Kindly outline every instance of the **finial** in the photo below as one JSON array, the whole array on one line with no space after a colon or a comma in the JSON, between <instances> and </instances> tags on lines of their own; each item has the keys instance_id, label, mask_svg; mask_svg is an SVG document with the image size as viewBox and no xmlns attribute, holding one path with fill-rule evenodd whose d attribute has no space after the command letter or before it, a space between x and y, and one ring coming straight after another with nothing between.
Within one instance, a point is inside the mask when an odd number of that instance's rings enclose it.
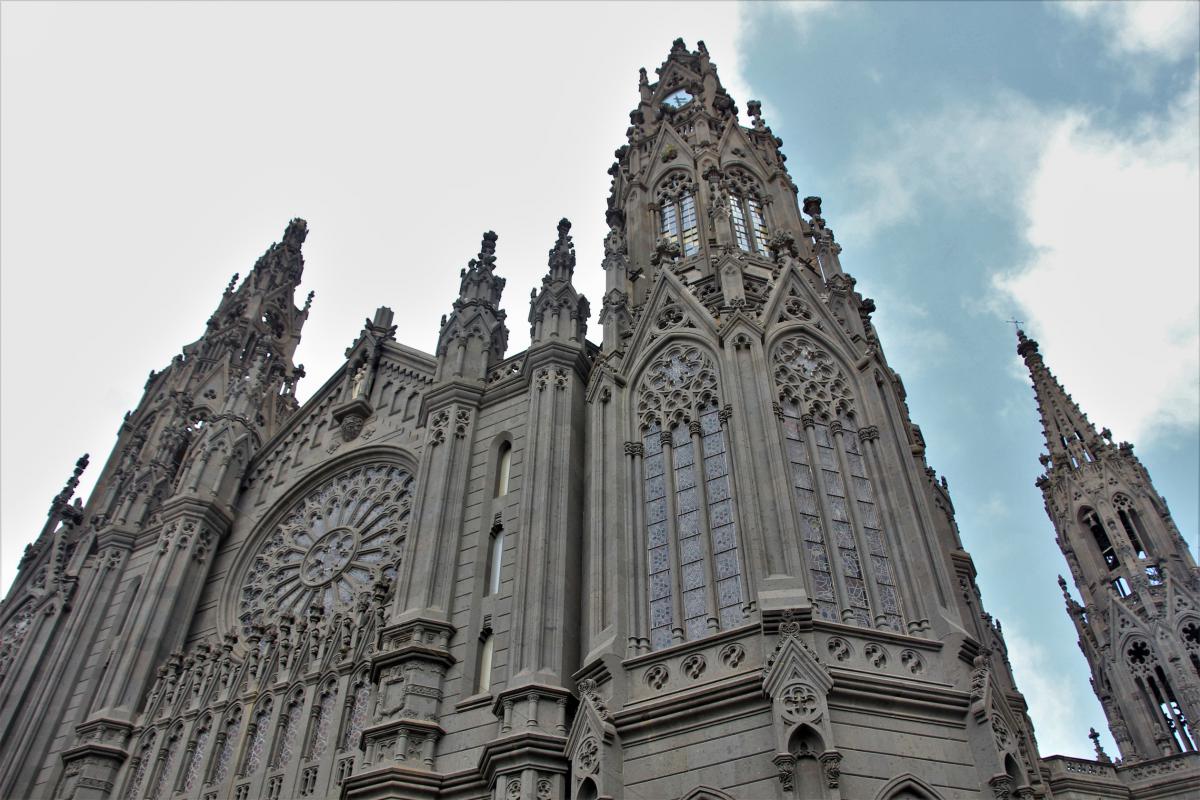
<instances>
[{"instance_id":1,"label":"finial","mask_svg":"<svg viewBox=\"0 0 1200 800\"><path fill-rule=\"evenodd\" d=\"M302 245L306 238L307 234L307 222L303 219L298 217L292 219L289 223L285 231L283 239L284 244L291 247L298 248Z\"/></svg>"},{"instance_id":2,"label":"finial","mask_svg":"<svg viewBox=\"0 0 1200 800\"><path fill-rule=\"evenodd\" d=\"M646 68L643 67L639 69L639 86L644 86L648 85L648 77Z\"/></svg>"},{"instance_id":3,"label":"finial","mask_svg":"<svg viewBox=\"0 0 1200 800\"><path fill-rule=\"evenodd\" d=\"M1027 337L1025 333L1021 328L1017 327L1016 332L1018 340L1017 354L1025 358L1038 354L1039 349L1038 343L1034 340ZM1009 321L1018 324L1021 321Z\"/></svg>"},{"instance_id":4,"label":"finial","mask_svg":"<svg viewBox=\"0 0 1200 800\"><path fill-rule=\"evenodd\" d=\"M757 130L762 130L765 126L761 118L761 101L757 100L751 100L747 102L747 112L753 121L753 127Z\"/></svg>"},{"instance_id":5,"label":"finial","mask_svg":"<svg viewBox=\"0 0 1200 800\"><path fill-rule=\"evenodd\" d=\"M1098 761L1105 763L1111 763L1111 759L1104 750L1099 740L1100 736L1098 732L1094 728L1090 728L1088 736L1092 740L1096 753Z\"/></svg>"},{"instance_id":6,"label":"finial","mask_svg":"<svg viewBox=\"0 0 1200 800\"><path fill-rule=\"evenodd\" d=\"M816 196L809 196L803 199L803 213L814 218L819 218L821 214L822 197Z\"/></svg>"},{"instance_id":7,"label":"finial","mask_svg":"<svg viewBox=\"0 0 1200 800\"><path fill-rule=\"evenodd\" d=\"M550 279L570 279L576 263L572 239L569 233L572 226L570 220L564 217L559 222L557 228L558 237L554 247L550 249L548 261Z\"/></svg>"},{"instance_id":8,"label":"finial","mask_svg":"<svg viewBox=\"0 0 1200 800\"><path fill-rule=\"evenodd\" d=\"M704 55L709 55L705 42L702 40L698 40L697 43L698 52Z\"/></svg>"},{"instance_id":9,"label":"finial","mask_svg":"<svg viewBox=\"0 0 1200 800\"><path fill-rule=\"evenodd\" d=\"M311 309L312 302L315 296L315 290L309 292L306 298L305 303L303 307L303 312L307 312Z\"/></svg>"},{"instance_id":10,"label":"finial","mask_svg":"<svg viewBox=\"0 0 1200 800\"><path fill-rule=\"evenodd\" d=\"M72 498L75 488L79 485L79 480L89 463L89 454L85 453L76 461L72 475L66 482L63 489L52 501L50 513L67 506Z\"/></svg>"},{"instance_id":11,"label":"finial","mask_svg":"<svg viewBox=\"0 0 1200 800\"><path fill-rule=\"evenodd\" d=\"M231 278L225 290L224 294L228 295L232 294L235 288L237 282L240 276L236 271Z\"/></svg>"},{"instance_id":12,"label":"finial","mask_svg":"<svg viewBox=\"0 0 1200 800\"><path fill-rule=\"evenodd\" d=\"M682 37L675 39L672 44L671 52L672 54L681 53L687 53L687 47Z\"/></svg>"}]
</instances>

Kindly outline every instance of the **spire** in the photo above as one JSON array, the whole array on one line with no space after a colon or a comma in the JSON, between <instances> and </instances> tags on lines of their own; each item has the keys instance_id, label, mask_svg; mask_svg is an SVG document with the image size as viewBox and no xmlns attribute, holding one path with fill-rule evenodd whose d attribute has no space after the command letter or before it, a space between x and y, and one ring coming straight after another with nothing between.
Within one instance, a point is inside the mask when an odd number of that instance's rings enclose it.
<instances>
[{"instance_id":1,"label":"spire","mask_svg":"<svg viewBox=\"0 0 1200 800\"><path fill-rule=\"evenodd\" d=\"M1017 353L1023 358L1032 378L1047 447L1050 453L1052 468L1067 465L1074 467L1095 460L1105 445L1097 431L1058 380L1045 365L1036 341L1027 337L1023 330L1017 329L1018 346Z\"/></svg>"},{"instance_id":2,"label":"spire","mask_svg":"<svg viewBox=\"0 0 1200 800\"><path fill-rule=\"evenodd\" d=\"M304 219L294 218L289 223L280 242L275 243L259 258L246 282L263 293L282 287L295 288L300 282L302 276L304 263L301 248L307 236L307 224Z\"/></svg>"},{"instance_id":3,"label":"spire","mask_svg":"<svg viewBox=\"0 0 1200 800\"><path fill-rule=\"evenodd\" d=\"M460 272L461 279L459 300L455 304L457 310L460 304L469 305L484 305L492 309L498 309L501 296L506 280L495 275L497 233L489 230L483 234L478 257L468 262L468 267Z\"/></svg>"},{"instance_id":4,"label":"spire","mask_svg":"<svg viewBox=\"0 0 1200 800\"><path fill-rule=\"evenodd\" d=\"M549 250L549 273L543 281L563 281L570 282L575 267L576 261L572 238L569 234L571 223L568 219L564 218L558 222L558 238L554 246Z\"/></svg>"},{"instance_id":5,"label":"spire","mask_svg":"<svg viewBox=\"0 0 1200 800\"><path fill-rule=\"evenodd\" d=\"M554 339L582 344L586 333L586 325L590 310L588 301L578 293L572 283L572 278L576 260L572 238L569 234L572 222L564 218L559 221L557 228L558 235L555 245L549 250L547 274L543 277L541 289L532 291L529 319L531 327L531 345Z\"/></svg>"},{"instance_id":6,"label":"spire","mask_svg":"<svg viewBox=\"0 0 1200 800\"><path fill-rule=\"evenodd\" d=\"M460 271L460 291L450 314L444 317L437 349L439 359L438 379L463 378L482 381L493 364L503 359L507 344L508 330L505 324L506 313L498 307L506 281L495 274L497 234L491 230L483 234L479 255L468 262L468 266Z\"/></svg>"}]
</instances>

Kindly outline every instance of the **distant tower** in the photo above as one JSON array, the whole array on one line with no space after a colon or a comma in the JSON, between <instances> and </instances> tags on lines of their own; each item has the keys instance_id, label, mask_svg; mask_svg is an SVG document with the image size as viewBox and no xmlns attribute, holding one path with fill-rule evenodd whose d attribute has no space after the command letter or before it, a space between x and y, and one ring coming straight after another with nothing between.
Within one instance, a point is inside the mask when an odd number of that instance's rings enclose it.
<instances>
[{"instance_id":1,"label":"distant tower","mask_svg":"<svg viewBox=\"0 0 1200 800\"><path fill-rule=\"evenodd\" d=\"M1200 743L1193 721L1200 717L1200 573L1162 498L1129 443L1114 444L1107 428L1098 432L1045 365L1036 342L1018 330L1019 350L1032 376L1049 455L1041 458L1047 472L1037 481L1083 606L1070 597L1065 579L1058 579L1079 634L1079 643L1092 671L1092 685L1102 704L1114 738L1126 763L1196 750Z\"/></svg>"},{"instance_id":2,"label":"distant tower","mask_svg":"<svg viewBox=\"0 0 1200 800\"><path fill-rule=\"evenodd\" d=\"M4 649L0 653L0 717L6 721L0 733L0 797L40 796L64 768L75 785L109 785L126 756L117 742L131 728L145 694L167 655L183 644L187 620L192 618L214 554L230 526L245 470L255 453L298 408L293 389L303 370L291 362L310 306L295 308L292 297L304 271L301 247L308 231L304 219L290 222L281 241L271 246L239 287L234 275L200 339L185 347L162 372L151 372L140 404L123 419L115 446L87 503L68 505L86 457L51 506L49 523L26 555L5 603ZM83 743L46 765L37 757L54 738L77 734ZM106 666L101 673L90 668L98 662ZM78 699L93 696L90 708Z\"/></svg>"}]
</instances>

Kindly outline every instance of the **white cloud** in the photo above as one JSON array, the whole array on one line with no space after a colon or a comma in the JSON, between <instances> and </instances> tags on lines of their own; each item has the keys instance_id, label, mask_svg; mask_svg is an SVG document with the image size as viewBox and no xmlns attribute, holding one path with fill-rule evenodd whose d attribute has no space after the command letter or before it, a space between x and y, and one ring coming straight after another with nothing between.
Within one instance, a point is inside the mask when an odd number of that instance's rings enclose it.
<instances>
[{"instance_id":1,"label":"white cloud","mask_svg":"<svg viewBox=\"0 0 1200 800\"><path fill-rule=\"evenodd\" d=\"M1082 659L1075 664L1064 665L1055 660L1035 638L1024 634L1019 624L1005 623L1005 639L1016 684L1027 699L1040 753L1044 756L1057 755L1092 758L1096 755L1086 737L1087 729L1092 726L1101 733L1101 743L1112 757L1119 753L1110 735L1099 702L1087 702L1088 685Z\"/></svg>"},{"instance_id":2,"label":"white cloud","mask_svg":"<svg viewBox=\"0 0 1200 800\"><path fill-rule=\"evenodd\" d=\"M1020 305L1030 333L1040 340L1045 358L1069 390L1078 395L1095 423L1111 427L1118 437L1144 442L1168 426L1195 427L1200 421L1200 194L1198 81L1194 82L1164 118L1143 119L1122 135L1095 127L1084 115L1068 114L1051 129L1025 196L1026 237L1037 253L1016 271L996 279L997 288Z\"/></svg>"},{"instance_id":3,"label":"white cloud","mask_svg":"<svg viewBox=\"0 0 1200 800\"><path fill-rule=\"evenodd\" d=\"M916 220L926 197L954 205L963 200L1006 203L1019 193L1023 177L1035 166L1047 115L1022 95L1003 91L980 101L955 104L935 113L898 118L880 126L864 149L872 155L855 160L847 177L855 195L866 198L861 204L834 218L840 240L861 243L889 232L895 226Z\"/></svg>"},{"instance_id":4,"label":"white cloud","mask_svg":"<svg viewBox=\"0 0 1200 800\"><path fill-rule=\"evenodd\" d=\"M1055 6L1069 17L1102 28L1109 37L1108 46L1112 53L1123 56L1151 55L1174 61L1196 54L1198 32L1200 28L1200 5L1192 0L1142 0L1138 2L1115 2L1111 0L1073 0Z\"/></svg>"}]
</instances>

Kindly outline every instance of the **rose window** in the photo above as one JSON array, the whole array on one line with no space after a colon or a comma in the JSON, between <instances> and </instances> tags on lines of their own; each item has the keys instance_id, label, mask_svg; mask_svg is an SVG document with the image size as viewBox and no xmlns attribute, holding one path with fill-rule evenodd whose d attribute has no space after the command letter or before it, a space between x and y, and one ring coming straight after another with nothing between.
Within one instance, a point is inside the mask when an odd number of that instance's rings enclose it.
<instances>
[{"instance_id":1,"label":"rose window","mask_svg":"<svg viewBox=\"0 0 1200 800\"><path fill-rule=\"evenodd\" d=\"M413 478L406 470L392 465L374 464L352 468L309 492L281 517L254 558L240 594L238 610L241 623L268 622L285 612L303 618L315 607L327 616L352 608L357 599L371 592L377 579L394 579L408 525L412 499Z\"/></svg>"}]
</instances>

